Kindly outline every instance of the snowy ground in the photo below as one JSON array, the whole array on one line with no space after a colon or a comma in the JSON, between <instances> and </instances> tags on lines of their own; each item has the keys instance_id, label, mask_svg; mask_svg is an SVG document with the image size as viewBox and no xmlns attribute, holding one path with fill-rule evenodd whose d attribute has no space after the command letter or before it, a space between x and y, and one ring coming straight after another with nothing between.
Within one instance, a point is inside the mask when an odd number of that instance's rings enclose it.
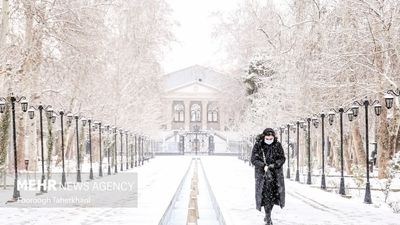
<instances>
[{"instance_id":1,"label":"snowy ground","mask_svg":"<svg viewBox=\"0 0 400 225\"><path fill-rule=\"evenodd\" d=\"M375 205L369 205L363 204L361 199L345 199L336 194L327 192L288 180L286 178L286 207L282 209L278 207L274 207L272 218L276 222L273 224L286 224L290 225L295 224L319 225L326 224L357 224L392 225L399 224L400 219L400 215L392 213L389 208L383 206L377 209ZM229 225L250 225L263 224L263 213L255 210L254 189L254 169L248 166L236 158L232 157L203 157L202 159L209 181L226 220Z\"/></svg>"},{"instance_id":2,"label":"snowy ground","mask_svg":"<svg viewBox=\"0 0 400 225\"><path fill-rule=\"evenodd\" d=\"M110 207L108 208L85 208L81 207L73 208L47 208L43 209L21 208L0 208L1 225L12 224L26 224L30 225L63 224L73 225L78 224L85 225L94 224L98 225L119 224L136 224L140 225L153 224L158 224L159 221L167 207L176 188L181 180L189 165L191 157L167 157L158 157L140 167L114 175L112 176L123 176L124 173L137 172L139 181L138 200L138 208L119 208L121 200L112 198L114 196L95 196L101 198L106 198ZM0 199L2 203L9 199L11 195L10 190L5 194L1 191ZM104 179L110 179L105 176ZM51 193L46 194L51 196Z\"/></svg>"},{"instance_id":3,"label":"snowy ground","mask_svg":"<svg viewBox=\"0 0 400 225\"><path fill-rule=\"evenodd\" d=\"M103 180L113 180L115 176L128 177L128 173L137 172L139 181L138 200L138 208L121 208L121 198L110 196L96 196L109 204L109 208L89 208L85 207L65 208L12 208L3 204L0 210L1 224L23 224L32 225L61 224L94 224L98 225L119 224L157 225L168 206L190 164L192 156L159 156L143 166L111 176L104 176ZM326 192L314 187L286 180L286 207L282 209L275 207L273 213L274 224L305 224L309 225L342 224L377 224L382 225L399 224L400 215L392 213L390 209L384 205L367 205L362 203L362 198L354 197L350 199L343 198L334 193ZM201 160L212 190L218 203L227 225L252 225L263 224L263 213L255 210L254 191L254 169L235 157L223 156L201 156ZM11 190L0 190L0 199L3 203L11 197ZM200 209L205 211L205 207L211 208L210 198L200 199ZM201 172L200 177L201 192L204 193L205 188ZM127 196L126 202L131 201ZM48 193L49 197L55 193Z\"/></svg>"}]
</instances>

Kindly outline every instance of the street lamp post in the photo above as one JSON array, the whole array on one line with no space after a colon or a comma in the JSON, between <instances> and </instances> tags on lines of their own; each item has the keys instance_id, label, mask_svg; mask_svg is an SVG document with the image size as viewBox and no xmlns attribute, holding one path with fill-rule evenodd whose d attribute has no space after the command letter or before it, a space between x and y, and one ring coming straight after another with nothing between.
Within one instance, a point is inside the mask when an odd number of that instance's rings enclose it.
<instances>
[{"instance_id":1,"label":"street lamp post","mask_svg":"<svg viewBox=\"0 0 400 225\"><path fill-rule=\"evenodd\" d=\"M99 130L99 176L101 177L103 176L102 167L102 163L103 159L102 154L102 123L99 121L95 122L95 124L98 128Z\"/></svg>"},{"instance_id":2,"label":"street lamp post","mask_svg":"<svg viewBox=\"0 0 400 225\"><path fill-rule=\"evenodd\" d=\"M108 143L107 147L108 145L107 150L107 157L108 163L107 174L110 175L111 175L111 169L110 154L110 146ZM109 133L111 132L110 127L111 126L107 124L106 126L105 124L105 128L107 136L107 141L109 144Z\"/></svg>"},{"instance_id":3,"label":"street lamp post","mask_svg":"<svg viewBox=\"0 0 400 225\"><path fill-rule=\"evenodd\" d=\"M143 136L139 136L139 165L143 165L143 160L144 162L143 157L143 150L144 152L143 145Z\"/></svg>"},{"instance_id":4,"label":"street lamp post","mask_svg":"<svg viewBox=\"0 0 400 225\"><path fill-rule=\"evenodd\" d=\"M299 182L300 181L299 166L299 147L300 143L299 142L300 126L303 127L304 125L304 121L297 121L296 124L297 131L297 135L296 152L296 162L297 160L296 174L295 181Z\"/></svg>"},{"instance_id":5,"label":"street lamp post","mask_svg":"<svg viewBox=\"0 0 400 225\"><path fill-rule=\"evenodd\" d=\"M115 127L113 128L114 136L114 148L115 146L114 151L114 167L115 173L118 173L117 160L117 128Z\"/></svg>"},{"instance_id":6,"label":"street lamp post","mask_svg":"<svg viewBox=\"0 0 400 225\"><path fill-rule=\"evenodd\" d=\"M321 113L320 115L321 119L321 132L322 140L321 138L322 144L322 167L321 184L321 189L326 189L325 170L325 119L326 115L325 113ZM317 128L318 128L319 123L317 118L313 118L313 123L316 129Z\"/></svg>"},{"instance_id":7,"label":"street lamp post","mask_svg":"<svg viewBox=\"0 0 400 225\"><path fill-rule=\"evenodd\" d=\"M135 134L134 138L135 142L134 150L135 160L135 167L139 166L138 165L138 138L136 134Z\"/></svg>"},{"instance_id":8,"label":"street lamp post","mask_svg":"<svg viewBox=\"0 0 400 225\"><path fill-rule=\"evenodd\" d=\"M18 170L17 164L18 162L17 157L17 153L16 132L15 111L15 103L20 103L22 108L22 112L26 112L28 107L28 103L26 99L27 98L23 96L19 97L15 97L12 93L9 99L9 101L11 104L12 119L13 135L13 140L14 160L14 179L13 200L17 201L20 196L20 193L18 189ZM7 99L1 96L0 101L0 113L2 113L5 111Z\"/></svg>"},{"instance_id":9,"label":"street lamp post","mask_svg":"<svg viewBox=\"0 0 400 225\"><path fill-rule=\"evenodd\" d=\"M131 168L135 167L134 166L134 154L133 150L134 152L132 141L131 142L131 148L130 146L131 152ZM132 139L132 133L130 133L131 141Z\"/></svg>"},{"instance_id":10,"label":"street lamp post","mask_svg":"<svg viewBox=\"0 0 400 225\"><path fill-rule=\"evenodd\" d=\"M34 117L34 112L35 110L39 110L40 126L40 131L41 151L41 165L42 173L41 180L40 193L45 193L44 186L45 175L44 168L44 152L43 133L43 119L42 114L44 109L46 112L47 117L50 119L54 116L53 115L54 110L53 110L51 105L44 106L40 104L38 107L31 106L28 112L30 119L33 119Z\"/></svg>"},{"instance_id":11,"label":"street lamp post","mask_svg":"<svg viewBox=\"0 0 400 225\"><path fill-rule=\"evenodd\" d=\"M142 136L141 141L141 165L144 165L144 159L145 153L144 144L145 138L146 137Z\"/></svg>"},{"instance_id":12,"label":"street lamp post","mask_svg":"<svg viewBox=\"0 0 400 225\"><path fill-rule=\"evenodd\" d=\"M66 185L65 166L65 160L64 151L65 153L64 146L64 116L65 114L63 110L62 110L57 113L54 110L53 114L60 116L61 134L61 145L62 163L62 179L61 183L62 187L65 187ZM73 116L71 115L73 114L69 113L67 115L67 125L70 126L72 121ZM56 118L54 115L53 115L52 120L53 124L55 122Z\"/></svg>"},{"instance_id":13,"label":"street lamp post","mask_svg":"<svg viewBox=\"0 0 400 225\"><path fill-rule=\"evenodd\" d=\"M120 129L120 141L121 145L120 154L121 154L120 159L121 160L120 165L120 171L123 171L123 131L124 130Z\"/></svg>"},{"instance_id":14,"label":"street lamp post","mask_svg":"<svg viewBox=\"0 0 400 225\"><path fill-rule=\"evenodd\" d=\"M288 156L287 161L287 178L290 179L290 150L289 152L290 146L290 124L285 125L287 126L287 141L288 143L287 148L288 146L287 151L287 158Z\"/></svg>"},{"instance_id":15,"label":"street lamp post","mask_svg":"<svg viewBox=\"0 0 400 225\"><path fill-rule=\"evenodd\" d=\"M354 116L352 111L351 110L350 112L351 108L345 109L342 107L341 106L338 110L334 109L331 109L331 112L329 112L329 124L332 125L334 120L334 117L335 113L339 113L340 117L340 148L341 168L341 176L340 183L339 194L344 195L345 195L345 190L344 171L344 161L343 150L344 146L343 135L343 114L346 113L347 113L349 121L351 122L353 120Z\"/></svg>"},{"instance_id":16,"label":"street lamp post","mask_svg":"<svg viewBox=\"0 0 400 225\"><path fill-rule=\"evenodd\" d=\"M125 148L126 152L126 170L130 169L129 168L129 148L128 135L129 133L126 129L125 133L126 141L125 145L126 143L126 150Z\"/></svg>"},{"instance_id":17,"label":"street lamp post","mask_svg":"<svg viewBox=\"0 0 400 225\"><path fill-rule=\"evenodd\" d=\"M138 143L138 166L142 165L141 164L141 136L139 135L137 139Z\"/></svg>"},{"instance_id":18,"label":"street lamp post","mask_svg":"<svg viewBox=\"0 0 400 225\"><path fill-rule=\"evenodd\" d=\"M311 185L309 184L313 183L311 181L311 142L310 137L311 133L310 130L311 122L311 118L307 118L307 136L308 159L308 167L307 180L307 184Z\"/></svg>"},{"instance_id":19,"label":"street lamp post","mask_svg":"<svg viewBox=\"0 0 400 225\"><path fill-rule=\"evenodd\" d=\"M90 117L88 120L89 136L89 152L90 168L89 179L94 179L93 177L92 160L92 146L91 135L92 125L91 127L92 120ZM85 124L82 125L85 126Z\"/></svg>"},{"instance_id":20,"label":"street lamp post","mask_svg":"<svg viewBox=\"0 0 400 225\"><path fill-rule=\"evenodd\" d=\"M364 106L365 112L365 133L366 153L366 172L367 178L365 195L364 199L364 203L368 204L372 203L370 187L369 176L369 144L368 117L368 112L369 106L374 106L375 112L375 113L378 117L381 114L382 106L380 105L378 100L372 101L371 101L366 98L363 100L359 101L355 101L353 107L352 105L352 109L354 117L357 117L358 113L358 108L360 108L356 105L363 106Z\"/></svg>"},{"instance_id":21,"label":"street lamp post","mask_svg":"<svg viewBox=\"0 0 400 225\"><path fill-rule=\"evenodd\" d=\"M79 116L77 115L75 115L76 129L76 138L77 156L77 182L81 182L81 178L80 161L80 156L79 139L79 128L78 124ZM82 124L86 124L86 119L82 118L81 120Z\"/></svg>"}]
</instances>

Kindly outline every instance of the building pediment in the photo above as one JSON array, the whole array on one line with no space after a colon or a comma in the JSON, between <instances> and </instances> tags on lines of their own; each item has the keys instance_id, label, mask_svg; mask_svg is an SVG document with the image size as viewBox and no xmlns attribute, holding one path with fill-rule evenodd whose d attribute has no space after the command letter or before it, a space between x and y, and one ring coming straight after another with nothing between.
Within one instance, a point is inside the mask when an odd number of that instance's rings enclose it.
<instances>
[{"instance_id":1,"label":"building pediment","mask_svg":"<svg viewBox=\"0 0 400 225\"><path fill-rule=\"evenodd\" d=\"M165 75L162 77L164 90L171 90L197 83L202 84L208 85L210 87L215 87L220 88L225 82L227 76L218 72L217 72L212 69L198 65L194 65Z\"/></svg>"},{"instance_id":2,"label":"building pediment","mask_svg":"<svg viewBox=\"0 0 400 225\"><path fill-rule=\"evenodd\" d=\"M188 84L177 87L166 91L165 95L174 95L172 96L179 95L197 95L201 96L208 95L217 95L221 92L217 88L210 86L210 85L199 82L193 82Z\"/></svg>"}]
</instances>

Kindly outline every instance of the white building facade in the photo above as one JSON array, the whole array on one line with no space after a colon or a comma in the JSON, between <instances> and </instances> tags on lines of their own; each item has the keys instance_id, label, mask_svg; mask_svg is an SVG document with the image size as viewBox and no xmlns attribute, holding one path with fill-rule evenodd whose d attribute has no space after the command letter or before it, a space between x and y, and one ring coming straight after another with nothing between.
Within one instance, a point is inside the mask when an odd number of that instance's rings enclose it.
<instances>
[{"instance_id":1,"label":"white building facade","mask_svg":"<svg viewBox=\"0 0 400 225\"><path fill-rule=\"evenodd\" d=\"M226 75L219 73L209 68L197 65L195 65L184 69L164 75L163 80L164 91L162 101L165 111L163 115L161 127L165 135L164 139L166 152L184 152L209 153L213 151L226 151L226 140L222 134L230 118L225 110L221 105L224 83L228 79Z\"/></svg>"}]
</instances>

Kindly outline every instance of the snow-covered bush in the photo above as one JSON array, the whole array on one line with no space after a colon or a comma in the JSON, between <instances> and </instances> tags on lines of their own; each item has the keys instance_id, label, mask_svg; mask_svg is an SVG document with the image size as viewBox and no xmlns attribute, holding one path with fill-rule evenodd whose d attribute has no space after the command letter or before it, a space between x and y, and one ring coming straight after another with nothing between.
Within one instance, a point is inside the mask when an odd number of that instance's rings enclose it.
<instances>
[{"instance_id":1,"label":"snow-covered bush","mask_svg":"<svg viewBox=\"0 0 400 225\"><path fill-rule=\"evenodd\" d=\"M357 187L358 187L359 193L360 195L360 191L361 185L362 187L364 183L365 169L363 166L353 164L351 168L351 170L353 174L353 179Z\"/></svg>"},{"instance_id":2,"label":"snow-covered bush","mask_svg":"<svg viewBox=\"0 0 400 225\"><path fill-rule=\"evenodd\" d=\"M388 176L385 182L384 181L385 186L383 190L383 191L385 198L385 203L386 203L392 208L393 212L398 213L400 213L400 202L399 200L395 201L392 201L388 202L388 200L391 188L392 182L394 178L399 175L400 171L400 151L393 156L393 157L388 163L387 168L387 172Z\"/></svg>"}]
</instances>

